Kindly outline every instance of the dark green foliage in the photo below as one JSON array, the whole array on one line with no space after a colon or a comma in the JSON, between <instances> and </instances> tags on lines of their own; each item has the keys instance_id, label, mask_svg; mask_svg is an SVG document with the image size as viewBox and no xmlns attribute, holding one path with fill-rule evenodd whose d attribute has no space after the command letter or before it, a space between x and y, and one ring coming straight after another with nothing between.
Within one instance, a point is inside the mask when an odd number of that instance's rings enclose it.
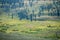
<instances>
[{"instance_id":1,"label":"dark green foliage","mask_svg":"<svg viewBox=\"0 0 60 40\"><path fill-rule=\"evenodd\" d=\"M3 25L0 25L0 32L4 32L5 33L9 27L5 24L1 24Z\"/></svg>"},{"instance_id":2,"label":"dark green foliage","mask_svg":"<svg viewBox=\"0 0 60 40\"><path fill-rule=\"evenodd\" d=\"M15 30L11 30L14 31L19 31L17 29L13 29Z\"/></svg>"},{"instance_id":3,"label":"dark green foliage","mask_svg":"<svg viewBox=\"0 0 60 40\"><path fill-rule=\"evenodd\" d=\"M49 27L53 27L50 25L46 26Z\"/></svg>"}]
</instances>

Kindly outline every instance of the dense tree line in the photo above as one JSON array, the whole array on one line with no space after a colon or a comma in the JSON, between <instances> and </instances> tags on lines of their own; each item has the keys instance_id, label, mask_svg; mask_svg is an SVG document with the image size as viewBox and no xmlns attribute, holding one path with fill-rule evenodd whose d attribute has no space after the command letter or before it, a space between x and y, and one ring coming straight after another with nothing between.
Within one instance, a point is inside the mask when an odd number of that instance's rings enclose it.
<instances>
[{"instance_id":1,"label":"dense tree line","mask_svg":"<svg viewBox=\"0 0 60 40\"><path fill-rule=\"evenodd\" d=\"M59 9L60 7L59 6L60 6L60 4L59 1L56 0L56 1L53 0L53 3L50 4L41 4L41 5L39 5L39 7L37 7L39 11L39 12L37 12L37 14L35 14L36 11L35 10L36 10L36 8L34 8L33 0L32 1L29 1L29 5L25 5L24 0L0 0L0 3L1 5L0 5L0 8L3 8L5 12L10 12L10 10L12 10L12 9L16 9L16 8L22 8L23 6L24 10L20 10L20 12L17 13L17 12L16 13L20 19L30 19L32 21L33 20L33 17L36 21L37 15L39 18L40 16L48 15L48 16L60 16L60 9ZM11 15L13 20L13 16L15 15L11 12L12 13ZM30 10L28 7L32 8L33 6L34 10L32 9ZM43 12L47 10L47 12ZM29 11L31 11L29 12ZM26 7L26 8L25 8ZM14 12L14 11L13 11ZM8 13L7 13L8 14ZM9 15L8 15L9 16Z\"/></svg>"}]
</instances>

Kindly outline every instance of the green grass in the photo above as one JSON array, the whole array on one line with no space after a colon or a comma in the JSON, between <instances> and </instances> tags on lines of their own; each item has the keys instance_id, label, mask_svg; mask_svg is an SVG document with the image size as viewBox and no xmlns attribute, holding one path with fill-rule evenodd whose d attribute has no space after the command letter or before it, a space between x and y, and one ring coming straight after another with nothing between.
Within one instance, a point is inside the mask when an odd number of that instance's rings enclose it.
<instances>
[{"instance_id":1,"label":"green grass","mask_svg":"<svg viewBox=\"0 0 60 40\"><path fill-rule=\"evenodd\" d=\"M30 22L32 21L28 21L24 20L26 21L22 20L21 21L17 20L12 20L14 21L10 20L5 22L4 21L0 22L0 32L3 32L9 34L14 33L18 33L24 35L29 34L27 35L32 35L36 37L40 37L49 38L57 38L55 37L60 38L60 34L58 34L60 31L60 21L34 21Z\"/></svg>"}]
</instances>

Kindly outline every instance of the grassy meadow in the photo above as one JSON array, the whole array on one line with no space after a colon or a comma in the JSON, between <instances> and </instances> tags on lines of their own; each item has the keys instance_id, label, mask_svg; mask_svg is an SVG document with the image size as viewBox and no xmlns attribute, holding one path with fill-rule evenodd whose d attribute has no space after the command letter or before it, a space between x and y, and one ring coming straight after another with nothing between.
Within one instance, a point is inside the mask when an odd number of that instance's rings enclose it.
<instances>
[{"instance_id":1,"label":"grassy meadow","mask_svg":"<svg viewBox=\"0 0 60 40\"><path fill-rule=\"evenodd\" d=\"M4 37L2 37L0 38L1 40L60 40L60 21L33 21L32 22L27 20L14 20L14 19L13 20L8 20L8 21L0 21L0 32L6 34L6 35L3 35ZM8 36L9 37L11 36L11 39L8 38L8 39L6 35L10 35L10 36ZM17 35L18 38L15 38L16 37L15 35ZM20 37L21 39L18 39ZM47 39L44 39L44 38L47 38ZM15 39L12 38L14 37ZM13 35L12 37L11 35ZM6 37L4 38L4 37ZM1 35L0 35L1 36ZM41 39L42 38L42 39Z\"/></svg>"}]
</instances>

